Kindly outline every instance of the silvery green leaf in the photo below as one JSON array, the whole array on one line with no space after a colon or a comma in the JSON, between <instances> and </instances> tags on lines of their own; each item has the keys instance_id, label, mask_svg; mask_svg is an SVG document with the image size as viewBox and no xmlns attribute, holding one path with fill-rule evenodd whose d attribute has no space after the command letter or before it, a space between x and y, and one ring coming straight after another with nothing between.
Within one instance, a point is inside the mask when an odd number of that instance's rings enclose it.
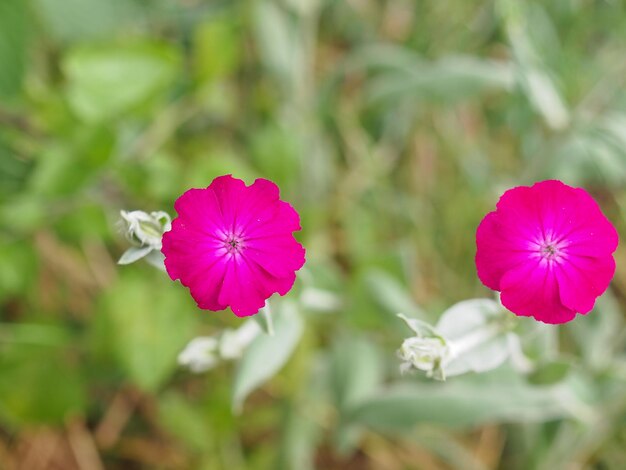
<instances>
[{"instance_id":1,"label":"silvery green leaf","mask_svg":"<svg viewBox=\"0 0 626 470\"><path fill-rule=\"evenodd\" d=\"M232 400L233 408L237 411L241 410L243 402L250 392L271 378L287 361L298 343L303 331L303 322L293 302L282 301L279 309L275 309L274 322L274 336L258 335L246 350L240 362L235 375Z\"/></svg>"},{"instance_id":2,"label":"silvery green leaf","mask_svg":"<svg viewBox=\"0 0 626 470\"><path fill-rule=\"evenodd\" d=\"M130 264L146 256L154 249L150 246L145 246L143 247L132 247L125 251L118 261L118 264L123 265Z\"/></svg>"},{"instance_id":3,"label":"silvery green leaf","mask_svg":"<svg viewBox=\"0 0 626 470\"><path fill-rule=\"evenodd\" d=\"M335 401L340 410L345 410L353 406L371 395L383 381L384 373L384 365L378 350L371 341L350 335L339 339L334 342L331 359L331 384Z\"/></svg>"},{"instance_id":4,"label":"silvery green leaf","mask_svg":"<svg viewBox=\"0 0 626 470\"><path fill-rule=\"evenodd\" d=\"M381 390L360 404L351 412L350 422L365 425L377 431L397 433L404 433L422 423L430 423L456 427L474 426L485 422L543 422L556 418L571 415L571 408L563 403L563 397L566 392L575 405L579 405L576 397L572 395L569 383L564 383L549 387L535 387L528 384L512 370L503 368L483 374L467 375L452 381L425 384L413 383L400 383Z\"/></svg>"},{"instance_id":5,"label":"silvery green leaf","mask_svg":"<svg viewBox=\"0 0 626 470\"><path fill-rule=\"evenodd\" d=\"M471 371L479 373L488 371L496 368L503 364L509 357L510 353L508 343L506 336L502 335L491 338L482 343L454 358L445 365L445 374L449 377L466 373Z\"/></svg>"},{"instance_id":6,"label":"silvery green leaf","mask_svg":"<svg viewBox=\"0 0 626 470\"><path fill-rule=\"evenodd\" d=\"M414 318L410 318L401 313L397 314L397 316L404 321L411 330L419 337L440 336L438 331L435 330L435 328L426 322L419 319Z\"/></svg>"},{"instance_id":7,"label":"silvery green leaf","mask_svg":"<svg viewBox=\"0 0 626 470\"><path fill-rule=\"evenodd\" d=\"M405 288L395 279L387 273L381 270L372 270L367 273L366 280L368 286L372 294L378 303L391 313L395 314L399 312L403 312L411 316L424 316L421 311Z\"/></svg>"},{"instance_id":8,"label":"silvery green leaf","mask_svg":"<svg viewBox=\"0 0 626 470\"><path fill-rule=\"evenodd\" d=\"M448 340L451 351L451 357L444 365L444 369L447 376L459 375L470 371L483 372L493 369L501 365L510 355L509 342L507 338L508 326L507 313L499 303L490 299L472 299L457 303L445 312L440 319L436 327L437 331Z\"/></svg>"},{"instance_id":9,"label":"silvery green leaf","mask_svg":"<svg viewBox=\"0 0 626 470\"><path fill-rule=\"evenodd\" d=\"M311 287L305 287L300 297L300 301L305 308L318 312L332 312L340 309L342 304L341 298L333 292L328 290Z\"/></svg>"},{"instance_id":10,"label":"silvery green leaf","mask_svg":"<svg viewBox=\"0 0 626 470\"><path fill-rule=\"evenodd\" d=\"M498 5L504 21L504 25L518 66L517 74L520 85L525 92L530 103L543 118L546 124L553 129L562 130L570 124L570 113L558 89L537 49L528 34L529 28L526 7L523 2L515 2L511 0L501 0Z\"/></svg>"},{"instance_id":11,"label":"silvery green leaf","mask_svg":"<svg viewBox=\"0 0 626 470\"><path fill-rule=\"evenodd\" d=\"M524 84L532 104L541 113L545 120L547 125L556 130L564 129L569 123L570 119L569 112L562 98L553 81L547 73L537 67L536 69L525 70L525 75Z\"/></svg>"},{"instance_id":12,"label":"silvery green leaf","mask_svg":"<svg viewBox=\"0 0 626 470\"><path fill-rule=\"evenodd\" d=\"M254 319L265 334L272 336L274 335L274 328L272 315L272 311L268 300L265 305L258 314L254 316Z\"/></svg>"},{"instance_id":13,"label":"silvery green leaf","mask_svg":"<svg viewBox=\"0 0 626 470\"><path fill-rule=\"evenodd\" d=\"M445 311L440 318L436 326L437 331L450 340L458 339L483 326L502 313L502 307L493 299L473 299L462 301L454 305Z\"/></svg>"},{"instance_id":14,"label":"silvery green leaf","mask_svg":"<svg viewBox=\"0 0 626 470\"><path fill-rule=\"evenodd\" d=\"M152 250L145 258L146 261L153 266L163 271L166 271L164 262L165 258L161 251L156 250Z\"/></svg>"}]
</instances>

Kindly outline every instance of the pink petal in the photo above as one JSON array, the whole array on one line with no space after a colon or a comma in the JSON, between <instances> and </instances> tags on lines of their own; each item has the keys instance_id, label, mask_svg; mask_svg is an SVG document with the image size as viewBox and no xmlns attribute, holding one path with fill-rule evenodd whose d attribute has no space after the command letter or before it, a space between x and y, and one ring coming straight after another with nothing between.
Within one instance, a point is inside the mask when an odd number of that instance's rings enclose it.
<instances>
[{"instance_id":1,"label":"pink petal","mask_svg":"<svg viewBox=\"0 0 626 470\"><path fill-rule=\"evenodd\" d=\"M219 205L222 222L228 230L234 230L237 226L237 219L241 202L245 196L246 188L245 184L242 180L234 178L230 175L226 175L215 178L208 188L214 193Z\"/></svg>"},{"instance_id":2,"label":"pink petal","mask_svg":"<svg viewBox=\"0 0 626 470\"><path fill-rule=\"evenodd\" d=\"M612 256L601 258L573 257L559 265L556 273L560 289L561 300L564 305L580 313L587 313L593 308L596 298L606 291L615 272L615 262Z\"/></svg>"},{"instance_id":3,"label":"pink petal","mask_svg":"<svg viewBox=\"0 0 626 470\"><path fill-rule=\"evenodd\" d=\"M529 260L530 254L527 248L529 242L515 231L515 225L503 225L500 220L499 214L491 211L481 222L477 230L476 238L477 250L475 259L478 275L481 281L488 287L495 290L500 290L500 281L504 273L518 265Z\"/></svg>"},{"instance_id":4,"label":"pink petal","mask_svg":"<svg viewBox=\"0 0 626 470\"><path fill-rule=\"evenodd\" d=\"M286 278L276 278L252 262L247 262L244 257L238 260L229 262L219 296L219 301L229 305L236 315L242 317L252 315L265 305L265 301L275 292L284 295L291 289L295 280L295 273L290 273Z\"/></svg>"},{"instance_id":5,"label":"pink petal","mask_svg":"<svg viewBox=\"0 0 626 470\"><path fill-rule=\"evenodd\" d=\"M245 190L245 196L242 200L239 208L238 219L238 229L242 231L248 231L248 227L259 218L274 216L276 209L276 205L279 201L279 189L277 185L268 180L259 178Z\"/></svg>"},{"instance_id":6,"label":"pink petal","mask_svg":"<svg viewBox=\"0 0 626 470\"><path fill-rule=\"evenodd\" d=\"M501 300L503 305L515 314L523 316L532 316L536 319L545 323L556 324L562 323L572 320L577 313L573 310L566 307L561 303L559 288L552 263L538 260L525 263L507 272L501 280Z\"/></svg>"},{"instance_id":7,"label":"pink petal","mask_svg":"<svg viewBox=\"0 0 626 470\"><path fill-rule=\"evenodd\" d=\"M182 226L193 227L209 235L224 231L225 225L221 215L221 209L214 192L206 189L190 189L181 195L176 201L174 207L179 216L177 219Z\"/></svg>"},{"instance_id":8,"label":"pink petal","mask_svg":"<svg viewBox=\"0 0 626 470\"><path fill-rule=\"evenodd\" d=\"M609 256L615 251L618 245L619 239L616 229L604 215L597 204L585 190L578 189L576 193L577 197L577 218L566 238L568 244L566 248L568 253L580 256Z\"/></svg>"},{"instance_id":9,"label":"pink petal","mask_svg":"<svg viewBox=\"0 0 626 470\"><path fill-rule=\"evenodd\" d=\"M252 260L276 277L283 277L287 276L301 268L305 262L305 249L290 235L283 235L270 238L259 238L248 241L244 255L248 259Z\"/></svg>"}]
</instances>

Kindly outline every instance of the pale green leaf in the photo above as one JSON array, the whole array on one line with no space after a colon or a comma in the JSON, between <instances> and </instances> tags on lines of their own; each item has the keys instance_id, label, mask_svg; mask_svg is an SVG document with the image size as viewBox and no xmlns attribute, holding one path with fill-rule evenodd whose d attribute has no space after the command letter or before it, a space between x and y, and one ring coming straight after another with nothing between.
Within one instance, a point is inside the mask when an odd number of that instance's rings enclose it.
<instances>
[{"instance_id":1,"label":"pale green leaf","mask_svg":"<svg viewBox=\"0 0 626 470\"><path fill-rule=\"evenodd\" d=\"M263 334L258 336L245 351L236 371L233 388L233 408L239 411L248 394L275 375L287 361L298 343L303 331L303 322L294 304L288 301L283 301L274 310L274 336Z\"/></svg>"},{"instance_id":2,"label":"pale green leaf","mask_svg":"<svg viewBox=\"0 0 626 470\"><path fill-rule=\"evenodd\" d=\"M176 51L165 43L133 43L116 46L112 45L83 46L71 50L62 65L69 83L67 96L70 104L78 116L87 121L97 121L114 117L118 115L138 108L165 91L173 82L179 61Z\"/></svg>"},{"instance_id":3,"label":"pale green leaf","mask_svg":"<svg viewBox=\"0 0 626 470\"><path fill-rule=\"evenodd\" d=\"M393 385L365 401L353 411L350 421L366 425L378 431L403 432L421 423L430 423L455 427L472 426L488 422L541 422L569 415L561 402L561 394L558 387L534 387L525 383L521 378L510 371L500 369L496 371L479 375L467 375L449 382L428 384L406 383Z\"/></svg>"}]
</instances>

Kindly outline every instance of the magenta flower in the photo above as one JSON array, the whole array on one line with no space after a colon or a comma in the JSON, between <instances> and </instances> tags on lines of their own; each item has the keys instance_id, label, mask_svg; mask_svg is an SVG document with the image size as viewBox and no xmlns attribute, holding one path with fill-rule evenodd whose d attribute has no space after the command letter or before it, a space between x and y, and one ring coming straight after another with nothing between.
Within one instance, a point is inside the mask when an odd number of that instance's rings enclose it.
<instances>
[{"instance_id":1,"label":"magenta flower","mask_svg":"<svg viewBox=\"0 0 626 470\"><path fill-rule=\"evenodd\" d=\"M505 192L498 202L496 211L487 214L478 227L476 237L477 251L475 259L479 278L488 287L501 293L502 304L518 316L531 316L545 323L557 324L571 321L577 313L586 314L593 308L596 298L606 290L615 272L615 262L612 255L618 244L618 233L586 190L569 187L558 180L538 182L531 187L516 187Z\"/></svg>"},{"instance_id":2,"label":"magenta flower","mask_svg":"<svg viewBox=\"0 0 626 470\"><path fill-rule=\"evenodd\" d=\"M287 203L279 200L279 189L273 182L259 178L249 187L241 180L225 175L217 178L205 189L190 189L178 198L174 205L179 217L172 221L172 229L163 235L162 246L167 271L172 280L180 279L181 283L187 287L200 308L216 311L230 307L237 316L247 316L256 314L274 292L284 295L293 287L296 272L305 263L305 250L295 239L292 233L301 229L298 213Z\"/></svg>"}]
</instances>

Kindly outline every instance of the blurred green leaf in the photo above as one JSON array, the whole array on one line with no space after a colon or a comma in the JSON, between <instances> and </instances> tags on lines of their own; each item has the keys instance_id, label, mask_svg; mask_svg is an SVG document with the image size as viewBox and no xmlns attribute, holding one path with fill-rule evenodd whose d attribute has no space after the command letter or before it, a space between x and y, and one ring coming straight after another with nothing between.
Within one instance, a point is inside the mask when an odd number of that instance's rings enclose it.
<instances>
[{"instance_id":1,"label":"blurred green leaf","mask_svg":"<svg viewBox=\"0 0 626 470\"><path fill-rule=\"evenodd\" d=\"M254 23L257 42L263 62L269 69L288 90L293 89L297 80L297 72L302 69L303 54L301 43L297 34L299 30L292 17L277 3L271 0L261 0L255 4Z\"/></svg>"},{"instance_id":2,"label":"blurred green leaf","mask_svg":"<svg viewBox=\"0 0 626 470\"><path fill-rule=\"evenodd\" d=\"M300 167L298 155L298 144L297 137L290 130L278 125L274 123L268 123L252 135L250 151L252 160L263 176L270 178L278 184L281 189L286 189L297 174Z\"/></svg>"},{"instance_id":3,"label":"blurred green leaf","mask_svg":"<svg viewBox=\"0 0 626 470\"><path fill-rule=\"evenodd\" d=\"M139 12L132 0L109 0L105 1L95 0L34 0L36 11L43 21L46 28L57 38L63 40L80 40L104 37L115 32L128 24L130 19L135 18Z\"/></svg>"},{"instance_id":4,"label":"blurred green leaf","mask_svg":"<svg viewBox=\"0 0 626 470\"><path fill-rule=\"evenodd\" d=\"M240 60L241 51L240 36L232 20L226 17L218 17L200 25L196 28L194 38L194 51L195 69L198 80L203 84L229 75L236 67Z\"/></svg>"},{"instance_id":5,"label":"blurred green leaf","mask_svg":"<svg viewBox=\"0 0 626 470\"><path fill-rule=\"evenodd\" d=\"M110 342L117 360L132 381L145 390L153 391L159 388L176 366L176 357L191 337L197 314L187 300L185 291L165 278L161 279L152 276L152 282L148 282L137 274L124 272L120 279L105 295L102 302L102 314L106 316L110 327L105 333L111 336L105 339ZM131 266L125 270L139 269Z\"/></svg>"},{"instance_id":6,"label":"blurred green leaf","mask_svg":"<svg viewBox=\"0 0 626 470\"><path fill-rule=\"evenodd\" d=\"M370 293L380 306L392 314L402 313L409 316L420 317L424 316L421 310L416 304L407 290L394 278L384 271L380 270L370 270L366 276L366 283Z\"/></svg>"},{"instance_id":7,"label":"blurred green leaf","mask_svg":"<svg viewBox=\"0 0 626 470\"><path fill-rule=\"evenodd\" d=\"M155 42L137 42L117 45L107 44L83 46L72 49L63 61L63 68L68 79L68 100L73 109L81 119L92 122L115 117L120 114L134 110L164 93L174 80L179 60L176 50L165 43Z\"/></svg>"},{"instance_id":8,"label":"blurred green leaf","mask_svg":"<svg viewBox=\"0 0 626 470\"><path fill-rule=\"evenodd\" d=\"M181 395L174 392L170 392L159 398L158 407L159 416L166 430L178 440L188 446L192 449L199 452L206 451L210 443L212 437L211 432L203 415L200 411Z\"/></svg>"},{"instance_id":9,"label":"blurred green leaf","mask_svg":"<svg viewBox=\"0 0 626 470\"><path fill-rule=\"evenodd\" d=\"M31 159L26 159L16 155L14 151L4 144L0 135L0 202L13 194L20 192L24 187L33 167L33 163Z\"/></svg>"},{"instance_id":10,"label":"blurred green leaf","mask_svg":"<svg viewBox=\"0 0 626 470\"><path fill-rule=\"evenodd\" d=\"M275 375L289 359L303 332L303 321L294 303L283 299L273 310L274 335L261 334L249 345L240 361L234 377L232 404L235 410L240 410L245 399L251 392Z\"/></svg>"},{"instance_id":11,"label":"blurred green leaf","mask_svg":"<svg viewBox=\"0 0 626 470\"><path fill-rule=\"evenodd\" d=\"M86 405L86 399L83 381L76 365L61 349L15 343L3 346L0 358L0 417L11 424L53 424L60 425L74 413L80 413Z\"/></svg>"},{"instance_id":12,"label":"blurred green leaf","mask_svg":"<svg viewBox=\"0 0 626 470\"><path fill-rule=\"evenodd\" d=\"M558 361L542 364L528 376L529 382L535 385L549 385L557 383L565 379L571 368L571 364L569 362L561 360L563 361Z\"/></svg>"},{"instance_id":13,"label":"blurred green leaf","mask_svg":"<svg viewBox=\"0 0 626 470\"><path fill-rule=\"evenodd\" d=\"M518 81L532 105L544 119L547 125L554 130L562 130L570 124L570 116L568 108L557 87L551 73L533 42L530 36L531 26L527 4L510 0L499 0L496 4L503 18L504 24L517 64L516 74Z\"/></svg>"},{"instance_id":14,"label":"blurred green leaf","mask_svg":"<svg viewBox=\"0 0 626 470\"><path fill-rule=\"evenodd\" d=\"M73 135L60 143L47 146L39 157L30 182L33 193L45 195L58 195L76 192L93 178L98 171L102 169L110 159L114 145L114 137L108 129L97 127L95 128L81 128Z\"/></svg>"},{"instance_id":15,"label":"blurred green leaf","mask_svg":"<svg viewBox=\"0 0 626 470\"><path fill-rule=\"evenodd\" d=\"M595 370L602 370L609 366L617 353L623 346L623 331L624 325L623 314L614 295L610 290L598 298L594 310L587 315L578 317L575 322L570 322L566 328L571 331L580 351L581 356L587 365Z\"/></svg>"},{"instance_id":16,"label":"blurred green leaf","mask_svg":"<svg viewBox=\"0 0 626 470\"><path fill-rule=\"evenodd\" d=\"M331 359L331 385L334 395L335 402L341 412L347 411L372 395L382 381L384 375L383 362L379 352L370 340L349 335L337 339L333 344Z\"/></svg>"},{"instance_id":17,"label":"blurred green leaf","mask_svg":"<svg viewBox=\"0 0 626 470\"><path fill-rule=\"evenodd\" d=\"M3 260L0 264L0 302L6 297L12 295L19 295L30 291L31 286L36 278L38 261L36 253L32 243L28 240L17 241L10 243L0 239L0 258Z\"/></svg>"},{"instance_id":18,"label":"blurred green leaf","mask_svg":"<svg viewBox=\"0 0 626 470\"><path fill-rule=\"evenodd\" d=\"M47 325L19 323L0 323L0 342L7 343L28 344L38 346L54 346L58 347L68 344L70 337L69 331L61 327Z\"/></svg>"},{"instance_id":19,"label":"blurred green leaf","mask_svg":"<svg viewBox=\"0 0 626 470\"><path fill-rule=\"evenodd\" d=\"M418 101L453 103L470 98L480 93L492 90L511 90L514 82L511 64L507 63L473 57L447 57L435 62L431 62L406 55L407 61L400 64L394 64L394 68L374 74L367 88L367 93L369 102L386 101L398 102L407 99ZM386 52L383 46L380 51L381 56Z\"/></svg>"},{"instance_id":20,"label":"blurred green leaf","mask_svg":"<svg viewBox=\"0 0 626 470\"><path fill-rule=\"evenodd\" d=\"M0 97L10 97L18 92L21 88L23 77L26 69L27 49L27 42L29 34L29 25L27 19L27 3L23 0L3 0L0 5Z\"/></svg>"},{"instance_id":21,"label":"blurred green leaf","mask_svg":"<svg viewBox=\"0 0 626 470\"><path fill-rule=\"evenodd\" d=\"M411 384L407 383L393 385L370 398L354 409L350 419L351 422L366 425L375 430L390 432L403 432L421 423L429 423L457 427L472 426L489 422L521 422L546 421L570 414L564 407L557 387L534 387L527 384L516 374L508 370L498 370L480 375L460 377L442 384Z\"/></svg>"}]
</instances>

